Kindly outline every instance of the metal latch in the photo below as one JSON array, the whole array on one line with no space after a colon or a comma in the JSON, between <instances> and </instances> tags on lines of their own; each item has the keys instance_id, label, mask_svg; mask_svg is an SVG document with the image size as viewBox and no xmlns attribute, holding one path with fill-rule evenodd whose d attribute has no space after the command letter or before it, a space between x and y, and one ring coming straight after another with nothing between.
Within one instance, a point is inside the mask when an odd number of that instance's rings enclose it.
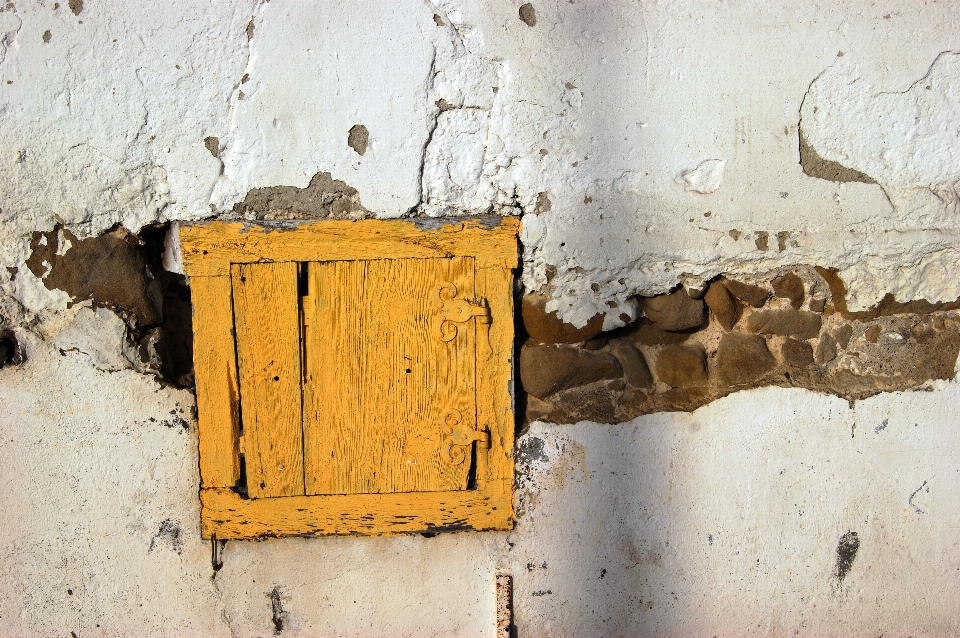
<instances>
[{"instance_id":1,"label":"metal latch","mask_svg":"<svg viewBox=\"0 0 960 638\"><path fill-rule=\"evenodd\" d=\"M490 309L485 305L478 303L471 303L463 299L456 299L458 292L456 285L450 282L440 282L433 290L433 302L441 312L433 320L433 334L439 341L448 342L454 339L458 333L457 323L464 323L476 316L478 323L489 324L491 320Z\"/></svg>"},{"instance_id":2,"label":"metal latch","mask_svg":"<svg viewBox=\"0 0 960 638\"><path fill-rule=\"evenodd\" d=\"M445 435L441 444L440 453L443 460L453 465L459 465L465 460L468 448L475 440L481 448L489 448L491 444L489 428L483 427L474 429L463 423L463 418L461 412L455 409L449 409L444 412L442 419Z\"/></svg>"}]
</instances>

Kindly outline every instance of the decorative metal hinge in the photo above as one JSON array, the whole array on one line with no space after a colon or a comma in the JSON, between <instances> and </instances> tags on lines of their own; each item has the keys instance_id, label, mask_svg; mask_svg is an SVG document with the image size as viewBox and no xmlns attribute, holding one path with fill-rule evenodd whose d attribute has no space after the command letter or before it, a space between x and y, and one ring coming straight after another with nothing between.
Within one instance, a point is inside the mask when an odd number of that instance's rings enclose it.
<instances>
[{"instance_id":1,"label":"decorative metal hinge","mask_svg":"<svg viewBox=\"0 0 960 638\"><path fill-rule=\"evenodd\" d=\"M487 324L491 322L490 309L485 305L477 303L471 303L463 299L456 299L458 292L456 285L450 282L441 282L433 289L433 302L442 312L434 318L433 327L433 334L439 340L445 342L451 341L458 335L458 327L454 324L467 322L473 317L477 317L478 323Z\"/></svg>"},{"instance_id":2,"label":"decorative metal hinge","mask_svg":"<svg viewBox=\"0 0 960 638\"><path fill-rule=\"evenodd\" d=\"M445 429L440 451L441 457L448 463L455 465L461 464L465 459L470 445L476 440L481 448L490 448L490 432L486 427L474 429L462 423L463 418L461 412L455 409L449 409L444 412L442 419Z\"/></svg>"}]
</instances>

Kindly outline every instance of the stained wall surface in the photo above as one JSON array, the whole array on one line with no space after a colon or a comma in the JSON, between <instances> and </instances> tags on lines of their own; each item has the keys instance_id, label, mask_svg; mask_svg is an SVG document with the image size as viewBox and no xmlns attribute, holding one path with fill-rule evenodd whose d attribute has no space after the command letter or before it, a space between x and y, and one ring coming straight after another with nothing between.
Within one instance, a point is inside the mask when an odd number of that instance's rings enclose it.
<instances>
[{"instance_id":1,"label":"stained wall surface","mask_svg":"<svg viewBox=\"0 0 960 638\"><path fill-rule=\"evenodd\" d=\"M173 258L159 266L167 224L214 217L259 220L516 214L523 222L519 295L542 294L543 308L574 327L612 331L651 320L649 300L681 286L695 295L719 275L764 283L789 271L834 273L842 286L818 311L858 313L876 305L925 300L931 307L960 298L958 271L960 192L960 4L929 2L457 2L138 2L13 0L0 9L0 432L0 634L31 636L494 635L494 574L514 575L517 635L954 635L960 632L959 464L958 387L952 372L919 378L895 368L883 372L911 382L857 401L830 385L739 389L617 423L582 421L573 408L518 413L516 528L511 532L398 537L228 541L215 561L199 533L196 421L189 366L189 293ZM956 333L955 311L935 310L922 321ZM878 343L897 345L885 323ZM809 275L805 313L818 285Z\"/></svg>"}]
</instances>

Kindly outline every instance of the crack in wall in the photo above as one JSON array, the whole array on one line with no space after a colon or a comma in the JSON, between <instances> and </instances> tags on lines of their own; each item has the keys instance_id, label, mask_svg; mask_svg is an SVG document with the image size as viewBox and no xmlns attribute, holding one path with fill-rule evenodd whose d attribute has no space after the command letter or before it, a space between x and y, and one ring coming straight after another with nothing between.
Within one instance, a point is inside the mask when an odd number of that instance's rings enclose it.
<instances>
[{"instance_id":1,"label":"crack in wall","mask_svg":"<svg viewBox=\"0 0 960 638\"><path fill-rule=\"evenodd\" d=\"M222 153L230 148L239 128L238 113L239 102L246 97L241 87L249 81L256 59L254 55L255 37L258 18L262 20L263 13L270 0L257 0L251 15L243 28L246 38L246 58L240 76L233 83L229 99L230 104L226 119L229 123L227 133L218 140L218 150L216 157L220 167L218 179L213 182L207 194L207 205L212 217L218 215L218 208L216 202L218 189L223 179L232 179L227 173L227 166L223 158Z\"/></svg>"},{"instance_id":2,"label":"crack in wall","mask_svg":"<svg viewBox=\"0 0 960 638\"><path fill-rule=\"evenodd\" d=\"M809 176L836 182L860 182L870 184L877 184L875 180L864 173L847 167L838 162L822 158L808 142L804 133L802 116L804 104L808 97L813 86L833 65L832 65L814 77L808 85L800 104L800 110L801 116L798 122L798 136L800 163L805 174Z\"/></svg>"},{"instance_id":3,"label":"crack in wall","mask_svg":"<svg viewBox=\"0 0 960 638\"><path fill-rule=\"evenodd\" d=\"M427 98L431 118L422 151L419 172L419 201L407 211L408 216L423 215L435 217L484 214L494 212L501 214L516 214L517 195L504 189L499 174L513 163L514 159L502 154L503 144L494 131L494 116L498 108L499 93L504 84L501 61L478 54L469 47L460 28L447 12L428 2L427 6L439 19L437 25L446 34L436 41L428 73Z\"/></svg>"},{"instance_id":4,"label":"crack in wall","mask_svg":"<svg viewBox=\"0 0 960 638\"><path fill-rule=\"evenodd\" d=\"M922 76L901 91L876 91L850 62L836 61L812 80L801 103L798 128L800 161L807 175L839 182L877 183L894 211L904 211L926 223L960 211L960 143L951 133L950 110L960 96L956 85L960 74L960 54L948 49L937 54Z\"/></svg>"},{"instance_id":5,"label":"crack in wall","mask_svg":"<svg viewBox=\"0 0 960 638\"><path fill-rule=\"evenodd\" d=\"M226 600L217 578L219 572L223 565L222 553L225 549L227 541L219 541L215 538L211 540L212 548L212 566L213 570L210 578L216 598L220 605L221 609L221 619L228 629L232 638L236 638L239 634L239 629L235 626L234 621L230 614L226 604Z\"/></svg>"}]
</instances>

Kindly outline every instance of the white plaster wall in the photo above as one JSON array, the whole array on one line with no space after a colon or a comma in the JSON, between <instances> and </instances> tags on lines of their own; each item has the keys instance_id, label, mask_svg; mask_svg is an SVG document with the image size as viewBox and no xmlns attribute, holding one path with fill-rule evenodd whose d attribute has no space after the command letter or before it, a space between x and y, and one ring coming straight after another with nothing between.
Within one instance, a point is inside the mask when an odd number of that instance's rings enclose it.
<instances>
[{"instance_id":1,"label":"white plaster wall","mask_svg":"<svg viewBox=\"0 0 960 638\"><path fill-rule=\"evenodd\" d=\"M199 538L196 442L190 393L165 389L133 371L99 371L95 354L59 350L24 331L29 362L0 370L0 511L0 636L266 636L275 632L272 591L279 590L284 636L493 636L495 574L513 574L515 619L519 636L906 635L949 636L960 632L960 505L954 495L960 490L960 383L942 383L929 391L880 395L850 408L845 401L800 390L771 388L733 394L691 414L656 414L618 425L534 423L518 445L517 525L513 532L379 538L291 539L226 543L219 572L213 570L210 543ZM858 533L860 548L842 582L835 577L837 541L850 531Z\"/></svg>"},{"instance_id":2,"label":"white plaster wall","mask_svg":"<svg viewBox=\"0 0 960 638\"><path fill-rule=\"evenodd\" d=\"M960 630L960 541L955 532L960 513L955 491L960 487L958 385L953 383L937 393L898 393L864 401L851 410L844 400L771 387L724 398L691 414L658 414L612 427L587 423L563 428L537 423L527 435L543 440L543 458L534 461L520 497L524 514L510 540L515 543L511 557L518 584L517 623L522 635L646 636L785 635L956 635ZM852 530L861 542L849 572L841 582L835 575L839 539Z\"/></svg>"},{"instance_id":3,"label":"white plaster wall","mask_svg":"<svg viewBox=\"0 0 960 638\"><path fill-rule=\"evenodd\" d=\"M960 110L959 6L954 3L741 3L719 2L627 3L541 2L533 28L519 20L516 3L236 2L129 5L92 1L76 16L63 4L19 2L0 12L0 124L4 262L12 265L25 256L27 232L62 221L81 233L96 233L119 222L133 230L157 220L201 218L231 208L252 187L307 184L314 173L326 171L358 189L363 205L379 216L526 213L524 282L530 289L544 286L549 266L557 270L551 291L560 314L578 325L604 311L610 329L637 312L627 298L726 270L757 271L782 263L814 263L841 268L851 294L851 310L870 305L888 291L901 298L954 299L960 288L949 267L955 262ZM869 174L878 184L836 183L804 175L798 163L798 133L803 103L808 141L820 155ZM347 131L356 123L368 127L371 143L362 157L346 146ZM0 272L5 289L23 302L32 294ZM550 202L550 212L533 216L540 193ZM217 158L203 146L208 135L220 140ZM63 302L50 296L30 307L57 307ZM770 234L768 251L754 244L759 232Z\"/></svg>"},{"instance_id":4,"label":"white plaster wall","mask_svg":"<svg viewBox=\"0 0 960 638\"><path fill-rule=\"evenodd\" d=\"M120 223L134 231L152 222L199 219L228 211L253 187L306 184L319 171L357 187L363 205L381 217L494 213L524 215L524 284L534 290L552 279L553 308L578 325L616 301L605 328L637 314L628 297L723 272L749 273L793 262L839 267L856 310L892 291L900 300L960 297L957 232L960 124L960 4L923 2L535 2L536 26L518 20L518 2L85 2L77 15L66 2L14 0L0 10L0 267L0 314L17 326L29 361L0 371L0 635L271 635L272 590L280 592L285 635L492 635L494 573L514 574L519 636L960 634L957 486L958 384L878 397L856 405L797 390L759 390L733 395L690 414L655 415L615 426L534 424L524 446L544 453L522 456L517 528L511 533L377 539L300 539L228 543L216 576L198 529L196 450L189 393L165 388L129 369L119 352L122 329L111 313L67 308L64 293L46 290L23 265L31 233L62 223L82 238ZM797 150L800 122L818 155L869 175L877 184L831 182L803 174ZM839 537L856 530L862 547L842 584L832 577ZM347 131L357 123L369 128L370 145L362 157L347 146ZM207 136L220 140L216 157L203 144ZM760 232L770 234L767 251L755 244Z\"/></svg>"}]
</instances>

